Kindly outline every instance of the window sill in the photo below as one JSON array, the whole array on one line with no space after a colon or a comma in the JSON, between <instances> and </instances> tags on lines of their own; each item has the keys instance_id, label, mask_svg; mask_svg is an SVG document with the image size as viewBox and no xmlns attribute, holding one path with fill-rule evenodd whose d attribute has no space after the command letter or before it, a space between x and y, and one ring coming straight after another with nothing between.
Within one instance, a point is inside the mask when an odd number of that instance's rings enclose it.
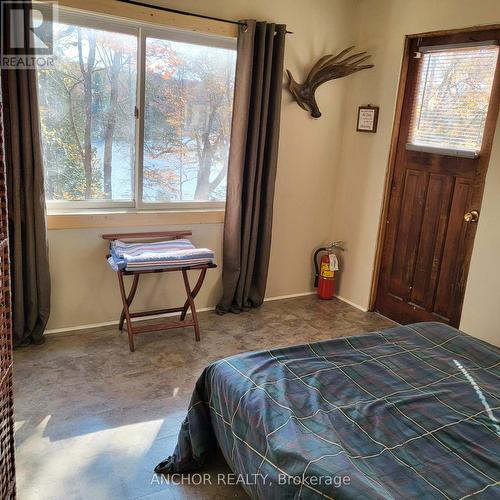
<instances>
[{"instance_id":1,"label":"window sill","mask_svg":"<svg viewBox=\"0 0 500 500\"><path fill-rule=\"evenodd\" d=\"M195 224L222 224L224 220L224 209L188 210L139 211L131 209L115 210L59 211L48 211L47 220L47 226L49 230L95 228L118 227L130 227Z\"/></svg>"}]
</instances>

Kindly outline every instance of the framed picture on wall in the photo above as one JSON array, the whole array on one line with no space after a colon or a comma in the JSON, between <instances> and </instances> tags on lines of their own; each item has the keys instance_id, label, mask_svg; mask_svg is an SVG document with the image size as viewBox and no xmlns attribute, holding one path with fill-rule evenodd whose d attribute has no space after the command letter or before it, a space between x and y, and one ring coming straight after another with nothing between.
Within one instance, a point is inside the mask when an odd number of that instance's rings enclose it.
<instances>
[{"instance_id":1,"label":"framed picture on wall","mask_svg":"<svg viewBox=\"0 0 500 500\"><path fill-rule=\"evenodd\" d=\"M368 105L366 106L360 106L358 109L357 127L356 131L375 133L377 129L378 117L379 111L379 107L375 106Z\"/></svg>"}]
</instances>

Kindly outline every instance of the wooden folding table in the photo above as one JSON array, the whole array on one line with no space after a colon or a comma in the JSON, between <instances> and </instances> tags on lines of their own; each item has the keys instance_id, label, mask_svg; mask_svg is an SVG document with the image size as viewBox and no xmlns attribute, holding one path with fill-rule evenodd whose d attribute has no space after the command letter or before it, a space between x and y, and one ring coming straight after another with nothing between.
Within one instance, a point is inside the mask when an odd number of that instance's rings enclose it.
<instances>
[{"instance_id":1,"label":"wooden folding table","mask_svg":"<svg viewBox=\"0 0 500 500\"><path fill-rule=\"evenodd\" d=\"M123 306L119 322L119 329L122 330L126 320L130 351L135 352L134 335L148 332L166 330L190 326L194 327L196 341L200 340L199 324L194 300L201 288L207 269L218 267L213 263L185 265L177 267L168 267L157 269L142 269L135 270L117 269L117 274ZM187 297L183 306L138 312L131 312L130 308L138 287L139 279L142 274L161 273L166 272L182 272L184 286ZM109 241L120 240L141 240L164 239L173 240L183 238L192 235L191 231L160 231L157 232L103 234L102 238ZM179 321L169 321L139 326L133 325L132 318L139 318L176 312L181 312ZM189 270L199 270L200 274L194 288L191 288L188 276ZM133 276L133 281L128 294L125 289L124 276ZM191 319L187 321L186 316L189 308L191 312Z\"/></svg>"}]
</instances>

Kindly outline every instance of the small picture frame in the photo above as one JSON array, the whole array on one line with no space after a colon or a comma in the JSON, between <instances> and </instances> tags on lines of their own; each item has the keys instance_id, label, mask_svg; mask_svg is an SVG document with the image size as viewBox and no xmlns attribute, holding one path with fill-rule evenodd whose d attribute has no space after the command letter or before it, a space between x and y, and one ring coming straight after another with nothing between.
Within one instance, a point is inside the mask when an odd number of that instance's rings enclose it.
<instances>
[{"instance_id":1,"label":"small picture frame","mask_svg":"<svg viewBox=\"0 0 500 500\"><path fill-rule=\"evenodd\" d=\"M368 105L366 106L360 106L358 109L357 126L356 130L360 132L364 132L375 133L377 130L379 107L375 106Z\"/></svg>"}]
</instances>

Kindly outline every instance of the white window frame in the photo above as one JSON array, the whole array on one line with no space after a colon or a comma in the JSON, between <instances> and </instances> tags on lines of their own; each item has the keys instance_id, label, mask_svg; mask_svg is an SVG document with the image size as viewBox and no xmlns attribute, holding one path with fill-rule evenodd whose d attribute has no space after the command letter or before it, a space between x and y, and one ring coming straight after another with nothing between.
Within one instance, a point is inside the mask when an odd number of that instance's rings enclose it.
<instances>
[{"instance_id":1,"label":"white window frame","mask_svg":"<svg viewBox=\"0 0 500 500\"><path fill-rule=\"evenodd\" d=\"M150 37L202 45L236 50L237 38L213 35L170 27L166 27L90 12L64 7L58 7L58 17L54 20L58 22L137 36L137 60L136 105L137 114L135 121L135 158L133 168L133 200L128 201L98 200L69 201L55 200L46 200L47 211L52 214L85 211L105 211L122 210L146 212L151 211L165 211L222 210L225 206L225 201L210 201L144 202L142 198L143 178L144 101L145 95L144 90L145 81L146 38Z\"/></svg>"},{"instance_id":2,"label":"white window frame","mask_svg":"<svg viewBox=\"0 0 500 500\"><path fill-rule=\"evenodd\" d=\"M477 150L469 150L457 148L451 148L429 145L431 144L418 144L410 142L406 142L406 150L448 156L453 156L462 158L473 159L479 158L482 146ZM480 47L487 46L498 46L499 42L496 40L483 40L483 41L448 44L429 46L420 46L415 57L421 57L420 54L431 54L436 52L447 51L455 49ZM493 86L490 91L490 101L493 90ZM484 129L486 123L483 127L483 135L484 133ZM500 58L500 54L496 57Z\"/></svg>"}]
</instances>

